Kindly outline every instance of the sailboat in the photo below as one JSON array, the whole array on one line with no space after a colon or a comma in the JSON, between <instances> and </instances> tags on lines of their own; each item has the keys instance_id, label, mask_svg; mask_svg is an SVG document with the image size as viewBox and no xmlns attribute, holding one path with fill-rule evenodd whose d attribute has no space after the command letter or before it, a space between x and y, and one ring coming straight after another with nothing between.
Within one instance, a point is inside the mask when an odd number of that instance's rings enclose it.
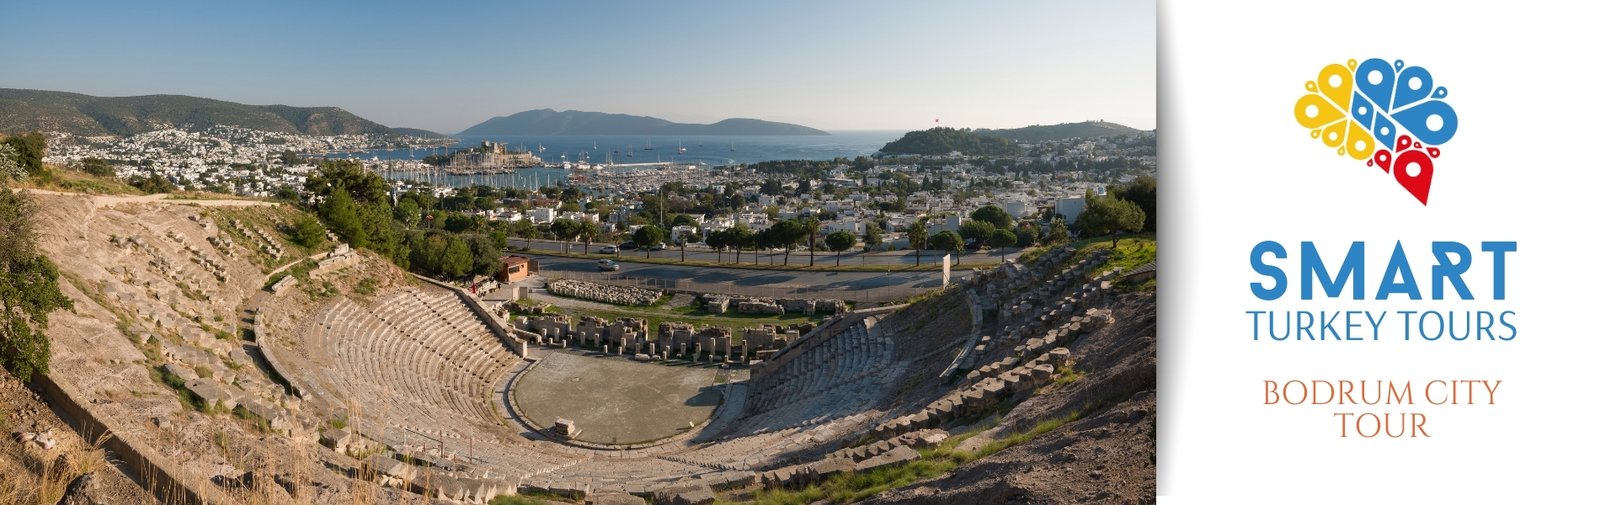
<instances>
[{"instance_id":1,"label":"sailboat","mask_svg":"<svg viewBox=\"0 0 1600 505\"><path fill-rule=\"evenodd\" d=\"M682 142L680 141L679 145L678 150L677 149L678 154L684 154L686 153L686 149L682 146Z\"/></svg>"},{"instance_id":2,"label":"sailboat","mask_svg":"<svg viewBox=\"0 0 1600 505\"><path fill-rule=\"evenodd\" d=\"M539 144L537 149L539 153L541 153L545 152L546 148L542 145L542 142Z\"/></svg>"},{"instance_id":3,"label":"sailboat","mask_svg":"<svg viewBox=\"0 0 1600 505\"><path fill-rule=\"evenodd\" d=\"M654 149L653 148L650 143L650 140L647 136L647 140L643 149L643 150L647 151L651 151Z\"/></svg>"},{"instance_id":4,"label":"sailboat","mask_svg":"<svg viewBox=\"0 0 1600 505\"><path fill-rule=\"evenodd\" d=\"M633 157L632 148L631 149L631 144L629 144L626 156L630 158Z\"/></svg>"},{"instance_id":5,"label":"sailboat","mask_svg":"<svg viewBox=\"0 0 1600 505\"><path fill-rule=\"evenodd\" d=\"M736 152L736 150L733 143L731 141L730 143L730 147L729 151L732 152Z\"/></svg>"}]
</instances>

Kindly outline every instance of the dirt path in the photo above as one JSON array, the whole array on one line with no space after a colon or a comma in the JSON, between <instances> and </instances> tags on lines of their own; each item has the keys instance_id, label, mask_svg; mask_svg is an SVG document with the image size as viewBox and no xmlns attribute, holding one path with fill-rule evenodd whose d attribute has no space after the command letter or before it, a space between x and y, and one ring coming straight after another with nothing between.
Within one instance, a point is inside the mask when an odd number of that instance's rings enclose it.
<instances>
[{"instance_id":1,"label":"dirt path","mask_svg":"<svg viewBox=\"0 0 1600 505\"><path fill-rule=\"evenodd\" d=\"M158 203L191 204L206 207L276 206L280 203L254 200L218 199L193 199L173 198L168 194L155 194L138 196L118 195L90 195L79 193L64 192L29 188L27 191L33 194L58 196L81 197L87 199L92 203L94 208L103 208L125 203Z\"/></svg>"}]
</instances>

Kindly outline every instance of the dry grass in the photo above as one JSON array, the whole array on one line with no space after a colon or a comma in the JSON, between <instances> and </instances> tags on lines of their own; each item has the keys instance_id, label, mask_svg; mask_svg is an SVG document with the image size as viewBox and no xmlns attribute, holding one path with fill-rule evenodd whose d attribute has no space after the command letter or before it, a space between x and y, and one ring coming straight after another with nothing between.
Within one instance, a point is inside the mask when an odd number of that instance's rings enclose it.
<instances>
[{"instance_id":1,"label":"dry grass","mask_svg":"<svg viewBox=\"0 0 1600 505\"><path fill-rule=\"evenodd\" d=\"M91 175L80 171L54 165L46 165L43 171L20 182L18 187L98 195L143 195L142 191L129 185L115 177L103 177Z\"/></svg>"},{"instance_id":2,"label":"dry grass","mask_svg":"<svg viewBox=\"0 0 1600 505\"><path fill-rule=\"evenodd\" d=\"M107 464L102 446L108 438L104 435L91 444L83 444L76 436L55 434L58 444L54 450L46 451L30 443L20 442L8 436L0 444L0 503L45 505L58 503L65 494L71 483L80 477L107 469Z\"/></svg>"}]
</instances>

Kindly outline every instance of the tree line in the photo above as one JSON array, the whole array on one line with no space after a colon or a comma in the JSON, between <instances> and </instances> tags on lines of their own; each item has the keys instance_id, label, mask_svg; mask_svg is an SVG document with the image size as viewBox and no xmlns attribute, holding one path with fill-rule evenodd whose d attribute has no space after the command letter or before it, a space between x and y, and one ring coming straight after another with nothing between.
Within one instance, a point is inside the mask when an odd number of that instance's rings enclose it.
<instances>
[{"instance_id":1,"label":"tree line","mask_svg":"<svg viewBox=\"0 0 1600 505\"><path fill-rule=\"evenodd\" d=\"M356 160L326 160L319 162L317 170L308 176L300 196L302 202L321 220L318 224L303 219L294 226L294 238L305 245L319 242L319 224L353 247L369 249L387 258L399 267L425 274L448 278L459 278L474 274L493 275L501 268L500 259L506 246L506 231L492 227L480 216L469 216L437 208L438 200L429 195L409 192L391 200L392 186L378 174L367 170Z\"/></svg>"},{"instance_id":2,"label":"tree line","mask_svg":"<svg viewBox=\"0 0 1600 505\"><path fill-rule=\"evenodd\" d=\"M880 151L886 154L943 155L955 151L971 156L1017 156L1023 154L1022 148L1009 140L1003 138L980 135L969 129L958 129L946 127L938 127L927 130L908 132L901 138L886 144Z\"/></svg>"},{"instance_id":3,"label":"tree line","mask_svg":"<svg viewBox=\"0 0 1600 505\"><path fill-rule=\"evenodd\" d=\"M59 271L56 265L37 248L34 221L37 212L27 192L11 189L11 182L17 173L37 172L43 168L32 168L34 159L30 153L20 160L8 151L17 152L10 138L0 145L0 178L0 366L22 381L29 381L34 373L48 373L51 349L49 338L44 332L48 325L48 316L53 310L74 308L72 301L60 292L58 283ZM42 147L36 151L29 149L23 152L43 154Z\"/></svg>"},{"instance_id":4,"label":"tree line","mask_svg":"<svg viewBox=\"0 0 1600 505\"><path fill-rule=\"evenodd\" d=\"M1121 233L1156 232L1156 179L1143 175L1125 185L1109 187L1106 196L1096 196L1092 191L1085 194L1085 208L1075 219L1075 229L1087 236L1111 236L1114 248Z\"/></svg>"}]
</instances>

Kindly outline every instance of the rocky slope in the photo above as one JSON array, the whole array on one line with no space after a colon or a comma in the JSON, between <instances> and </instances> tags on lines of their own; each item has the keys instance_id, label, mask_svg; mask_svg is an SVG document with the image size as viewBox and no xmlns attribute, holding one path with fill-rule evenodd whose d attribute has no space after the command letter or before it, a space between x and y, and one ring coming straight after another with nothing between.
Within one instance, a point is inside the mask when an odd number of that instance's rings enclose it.
<instances>
[{"instance_id":1,"label":"rocky slope","mask_svg":"<svg viewBox=\"0 0 1600 505\"><path fill-rule=\"evenodd\" d=\"M884 493L867 503L897 504L1038 503L1153 503L1155 499L1156 341L1155 296L1148 294L1124 294L1111 307L1117 321L1072 343L1074 369L1085 374L1078 381L1034 395L1007 414L996 428L967 441L966 445L1025 431L1042 420L1065 417L1078 419L1031 440L962 466L944 476Z\"/></svg>"}]
</instances>

